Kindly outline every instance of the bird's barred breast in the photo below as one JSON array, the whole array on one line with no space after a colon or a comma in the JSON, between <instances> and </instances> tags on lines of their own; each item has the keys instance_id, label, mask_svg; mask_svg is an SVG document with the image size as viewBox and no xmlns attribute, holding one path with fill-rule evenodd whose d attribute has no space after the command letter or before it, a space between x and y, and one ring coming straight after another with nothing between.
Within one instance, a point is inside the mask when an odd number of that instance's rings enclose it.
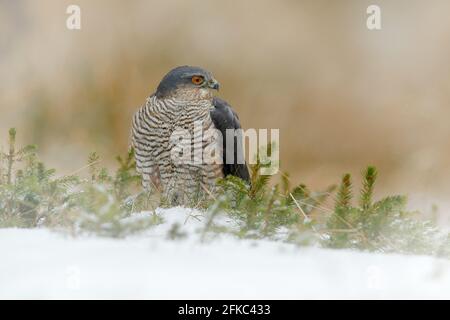
<instances>
[{"instance_id":1,"label":"bird's barred breast","mask_svg":"<svg viewBox=\"0 0 450 320\"><path fill-rule=\"evenodd\" d=\"M174 195L179 198L181 193L183 198L190 197L192 193L197 192L202 189L213 189L217 178L223 177L222 164L218 163L209 163L190 161L179 161L173 158L172 152L176 152L172 135L179 130L187 130L192 139L184 139L175 146L179 149L193 151L196 146L201 145L201 152L218 142L211 134L204 134L214 128L210 115L210 110L212 106L210 101L200 101L196 103L188 104L170 99L161 100L152 95L147 101L136 113L133 118L132 129L132 145L135 150L136 166L143 179L143 184L145 188L155 187L166 193L170 197ZM201 124L201 130L197 130L197 124ZM188 155L192 161L191 154Z\"/></svg>"}]
</instances>

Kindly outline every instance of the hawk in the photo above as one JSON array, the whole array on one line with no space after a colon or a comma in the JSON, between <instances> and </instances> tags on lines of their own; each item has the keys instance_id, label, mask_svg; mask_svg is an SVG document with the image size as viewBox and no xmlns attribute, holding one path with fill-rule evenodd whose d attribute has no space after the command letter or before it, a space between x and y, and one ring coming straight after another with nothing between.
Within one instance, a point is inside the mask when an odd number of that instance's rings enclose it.
<instances>
[{"instance_id":1,"label":"hawk","mask_svg":"<svg viewBox=\"0 0 450 320\"><path fill-rule=\"evenodd\" d=\"M238 116L228 103L214 96L214 92L219 90L219 85L210 72L198 67L181 66L172 70L163 77L154 94L148 97L144 105L135 113L132 124L131 145L135 149L136 168L142 179L144 188L148 190L157 189L167 198L172 205L184 205L199 195L203 197L213 192L217 179L230 175L236 176L249 182L249 173L243 155L242 134L226 134L230 129L240 133L241 127ZM205 159L208 154L212 155L209 159Z\"/></svg>"}]
</instances>

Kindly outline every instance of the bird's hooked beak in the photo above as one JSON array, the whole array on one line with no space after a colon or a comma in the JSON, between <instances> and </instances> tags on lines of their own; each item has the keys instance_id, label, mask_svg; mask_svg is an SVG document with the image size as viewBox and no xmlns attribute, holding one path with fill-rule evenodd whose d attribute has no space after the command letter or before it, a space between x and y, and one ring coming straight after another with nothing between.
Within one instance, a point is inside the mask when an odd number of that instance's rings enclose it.
<instances>
[{"instance_id":1,"label":"bird's hooked beak","mask_svg":"<svg viewBox=\"0 0 450 320\"><path fill-rule=\"evenodd\" d=\"M220 85L218 81L214 79L211 79L208 83L208 87L215 90L219 91Z\"/></svg>"}]
</instances>

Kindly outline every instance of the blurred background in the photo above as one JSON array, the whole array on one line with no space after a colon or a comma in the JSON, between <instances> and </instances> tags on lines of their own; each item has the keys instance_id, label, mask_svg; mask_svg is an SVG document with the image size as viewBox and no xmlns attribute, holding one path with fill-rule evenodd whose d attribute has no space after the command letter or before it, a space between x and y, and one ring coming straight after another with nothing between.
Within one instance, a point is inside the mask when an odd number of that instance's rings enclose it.
<instances>
[{"instance_id":1,"label":"blurred background","mask_svg":"<svg viewBox=\"0 0 450 320\"><path fill-rule=\"evenodd\" d=\"M323 188L338 181L345 171L358 175L368 163L379 167L378 194L397 193L410 195L413 206L430 211L433 203L445 209L450 188L450 154L449 141L450 97L450 1L434 0L432 5L426 0L369 1L359 0L324 1L320 0L245 0L210 1L190 0L148 1L90 0L40 0L0 0L0 119L1 145L5 145L8 127L17 127L19 142L39 144L41 158L62 173L69 173L83 166L90 151L96 151L103 157L103 165L112 167L116 155L127 152L131 116L153 91L164 74L173 67L186 64L201 66L213 72L222 85L220 93L239 113L243 126L247 128L280 128L280 167L291 175L292 181L305 183L313 188ZM366 8L371 4L380 5L382 12L382 31L369 31L366 27ZM71 3L81 6L81 30L68 30L66 9ZM448 221L450 214L441 216Z\"/></svg>"}]
</instances>

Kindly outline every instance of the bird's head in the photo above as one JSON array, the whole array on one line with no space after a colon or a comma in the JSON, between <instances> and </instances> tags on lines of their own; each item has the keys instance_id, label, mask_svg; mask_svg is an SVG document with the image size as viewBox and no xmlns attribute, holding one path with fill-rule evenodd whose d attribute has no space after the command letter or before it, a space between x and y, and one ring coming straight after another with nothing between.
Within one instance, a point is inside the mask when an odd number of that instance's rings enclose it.
<instances>
[{"instance_id":1,"label":"bird's head","mask_svg":"<svg viewBox=\"0 0 450 320\"><path fill-rule=\"evenodd\" d=\"M213 91L219 89L219 84L217 80L215 80L210 72L198 67L188 66L180 66L172 70L164 76L159 85L156 92L156 96L159 98L174 98L182 100L207 100L213 98Z\"/></svg>"}]
</instances>

